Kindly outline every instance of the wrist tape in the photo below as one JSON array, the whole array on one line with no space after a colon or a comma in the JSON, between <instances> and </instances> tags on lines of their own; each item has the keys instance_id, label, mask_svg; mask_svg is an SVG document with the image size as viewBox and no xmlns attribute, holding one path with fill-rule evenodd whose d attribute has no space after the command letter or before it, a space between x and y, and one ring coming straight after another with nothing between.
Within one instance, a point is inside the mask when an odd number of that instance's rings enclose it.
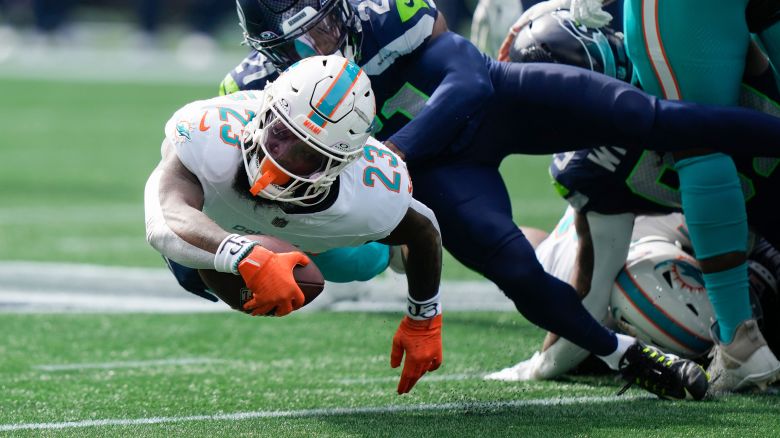
<instances>
[{"instance_id":1,"label":"wrist tape","mask_svg":"<svg viewBox=\"0 0 780 438\"><path fill-rule=\"evenodd\" d=\"M231 273L235 275L239 275L238 266L241 260L249 254L253 247L260 243L249 239L247 237L236 234L231 234L224 239L219 246L214 261L215 270L226 273Z\"/></svg>"},{"instance_id":2,"label":"wrist tape","mask_svg":"<svg viewBox=\"0 0 780 438\"><path fill-rule=\"evenodd\" d=\"M408 296L407 299L407 316L414 320L425 320L433 318L442 313L442 309L440 301L440 294L438 291L435 296L425 301L417 301Z\"/></svg>"}]
</instances>

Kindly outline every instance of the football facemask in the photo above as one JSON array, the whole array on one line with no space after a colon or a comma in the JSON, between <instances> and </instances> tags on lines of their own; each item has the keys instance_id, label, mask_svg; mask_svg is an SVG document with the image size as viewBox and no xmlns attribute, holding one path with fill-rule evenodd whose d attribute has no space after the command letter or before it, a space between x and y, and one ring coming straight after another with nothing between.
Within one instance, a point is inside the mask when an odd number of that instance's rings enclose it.
<instances>
[{"instance_id":1,"label":"football facemask","mask_svg":"<svg viewBox=\"0 0 780 438\"><path fill-rule=\"evenodd\" d=\"M241 146L245 168L253 194L271 200L308 204L322 199L343 169L360 156L371 129L375 112L375 103L369 80L360 68L343 57L332 55L310 57L293 65L265 88L262 106L255 117L244 129Z\"/></svg>"},{"instance_id":2,"label":"football facemask","mask_svg":"<svg viewBox=\"0 0 780 438\"><path fill-rule=\"evenodd\" d=\"M276 111L267 111L263 125L252 135L247 134L247 138L242 143L242 152L246 171L251 185L250 191L253 195L282 202L291 202L311 200L327 192L341 168L352 161L352 157L339 157L331 155L317 146L280 117Z\"/></svg>"}]
</instances>

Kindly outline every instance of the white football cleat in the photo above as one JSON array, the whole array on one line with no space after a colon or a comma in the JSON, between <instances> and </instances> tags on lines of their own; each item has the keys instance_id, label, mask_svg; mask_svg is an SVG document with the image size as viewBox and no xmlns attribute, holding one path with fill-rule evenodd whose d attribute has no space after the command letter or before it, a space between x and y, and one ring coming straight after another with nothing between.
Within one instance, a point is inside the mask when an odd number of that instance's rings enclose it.
<instances>
[{"instance_id":1,"label":"white football cleat","mask_svg":"<svg viewBox=\"0 0 780 438\"><path fill-rule=\"evenodd\" d=\"M710 393L715 394L726 392L733 392L757 388L765 391L769 385L780 377L780 362L769 348L754 319L742 323L737 327L734 338L728 345L721 342L718 336L717 322L713 327L711 335L715 342L712 355L714 356L707 372L711 376Z\"/></svg>"}]
</instances>

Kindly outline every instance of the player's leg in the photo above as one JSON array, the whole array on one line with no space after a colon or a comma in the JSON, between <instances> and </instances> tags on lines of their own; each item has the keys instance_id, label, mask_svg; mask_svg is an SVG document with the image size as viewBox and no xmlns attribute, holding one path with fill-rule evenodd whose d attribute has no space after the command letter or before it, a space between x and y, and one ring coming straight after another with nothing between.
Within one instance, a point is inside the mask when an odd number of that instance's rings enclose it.
<instances>
[{"instance_id":1,"label":"player's leg","mask_svg":"<svg viewBox=\"0 0 780 438\"><path fill-rule=\"evenodd\" d=\"M637 150L649 149L666 152L672 152L707 146L712 149L738 155L777 157L780 153L780 120L776 117L746 108L707 105L690 102L659 99L625 82L581 68L566 65L535 63L496 63L491 66L491 78L495 91L476 136L491 155L494 148L502 153L544 154L611 145ZM476 160L486 152L472 148ZM514 136L510 138L505 134L509 128ZM498 143L484 141L495 137Z\"/></svg>"},{"instance_id":2,"label":"player's leg","mask_svg":"<svg viewBox=\"0 0 780 438\"><path fill-rule=\"evenodd\" d=\"M613 352L617 341L614 334L599 324L583 309L576 293L571 286L545 273L535 256L534 250L512 219L509 197L497 168L487 165L453 164L430 169L413 171L415 186L415 197L435 212L442 232L443 244L460 262L490 279L512 300L519 311L534 324L569 338L579 345L597 354L605 355Z\"/></svg>"},{"instance_id":3,"label":"player's leg","mask_svg":"<svg viewBox=\"0 0 780 438\"><path fill-rule=\"evenodd\" d=\"M627 48L642 86L648 92L669 99L682 99L729 106L737 104L750 39L744 15L747 0L729 1L694 0L683 2L671 0L627 0L626 15L626 38ZM737 334L744 332L752 315L749 298L746 258L747 232L747 219L741 187L733 161L726 155L697 150L677 153L675 167L679 174L683 208L694 248L702 269L709 297L715 311L719 328L715 334L723 345L731 344ZM767 368L765 377L771 379L780 366L761 361ZM760 349L760 345L751 345L753 351ZM722 386L724 379L717 383Z\"/></svg>"},{"instance_id":4,"label":"player's leg","mask_svg":"<svg viewBox=\"0 0 780 438\"><path fill-rule=\"evenodd\" d=\"M657 379L660 373L679 395L692 390L698 398L703 396L702 388L707 386L703 372L684 360L676 363L672 368L649 370L660 365L654 360L649 360L650 350L642 350L633 338L616 334L595 320L583 306L575 290L569 285L545 272L536 258L533 248L512 220L510 203L506 188L495 164L480 165L463 163L438 166L412 172L415 179L415 197L437 213L445 248L466 266L479 272L492 281L513 301L517 309L531 322L543 328L556 333L602 358L611 367L622 370L625 376L637 377L634 372L641 373L644 378ZM683 379L691 377L697 384L683 388ZM654 381L656 393L664 383ZM652 386L645 385L646 389L654 390Z\"/></svg>"},{"instance_id":5,"label":"player's leg","mask_svg":"<svg viewBox=\"0 0 780 438\"><path fill-rule=\"evenodd\" d=\"M580 295L584 295L583 306L599 321L603 323L607 320L609 300L615 278L625 262L633 225L634 214L602 215L590 212L587 214L577 213L574 221L576 232L565 234L558 238L561 246L554 250L556 243L548 244L536 251L536 255L545 268L562 280L572 283ZM513 366L487 376L488 379L511 381L555 378L569 371L587 358L589 352L549 331L541 350L532 357ZM574 259L560 253L576 247L577 255ZM569 248L563 241L567 235L571 241Z\"/></svg>"},{"instance_id":6,"label":"player's leg","mask_svg":"<svg viewBox=\"0 0 780 438\"><path fill-rule=\"evenodd\" d=\"M771 61L775 70L780 69L780 3L772 0L753 0L749 2L746 13L746 17L750 31L757 35L763 49L766 53ZM777 75L777 71L773 72Z\"/></svg>"}]
</instances>

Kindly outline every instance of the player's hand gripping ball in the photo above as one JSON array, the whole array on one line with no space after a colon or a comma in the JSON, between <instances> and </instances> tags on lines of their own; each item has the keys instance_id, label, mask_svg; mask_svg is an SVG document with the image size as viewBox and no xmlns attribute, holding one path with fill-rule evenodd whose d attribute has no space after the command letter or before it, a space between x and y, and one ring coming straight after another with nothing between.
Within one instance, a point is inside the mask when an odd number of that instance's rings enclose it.
<instances>
[{"instance_id":1,"label":"player's hand gripping ball","mask_svg":"<svg viewBox=\"0 0 780 438\"><path fill-rule=\"evenodd\" d=\"M260 243L239 264L240 275L218 272L214 270L199 270L199 274L209 289L232 308L255 315L283 316L308 304L320 294L324 287L324 278L315 264L310 262L309 258L294 246L278 238L262 235L246 236Z\"/></svg>"}]
</instances>

